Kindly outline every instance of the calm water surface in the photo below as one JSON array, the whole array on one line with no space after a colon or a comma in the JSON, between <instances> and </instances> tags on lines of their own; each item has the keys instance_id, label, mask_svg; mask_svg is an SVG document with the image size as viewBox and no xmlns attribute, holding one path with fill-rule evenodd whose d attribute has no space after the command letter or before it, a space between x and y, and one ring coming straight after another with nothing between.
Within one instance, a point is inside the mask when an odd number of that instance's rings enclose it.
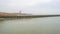
<instances>
[{"instance_id":1,"label":"calm water surface","mask_svg":"<svg viewBox=\"0 0 60 34\"><path fill-rule=\"evenodd\" d=\"M60 34L60 17L47 17L43 18L38 18L26 19L15 19L11 20L10 18L10 20L6 20L0 21L0 34Z\"/></svg>"}]
</instances>

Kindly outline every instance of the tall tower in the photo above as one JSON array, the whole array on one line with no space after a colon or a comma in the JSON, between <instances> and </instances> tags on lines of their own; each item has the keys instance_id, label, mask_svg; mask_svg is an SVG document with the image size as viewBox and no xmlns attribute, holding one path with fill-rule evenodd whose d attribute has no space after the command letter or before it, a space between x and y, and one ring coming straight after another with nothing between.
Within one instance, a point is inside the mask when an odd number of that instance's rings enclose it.
<instances>
[{"instance_id":1,"label":"tall tower","mask_svg":"<svg viewBox=\"0 0 60 34\"><path fill-rule=\"evenodd\" d=\"M20 16L21 15L21 11L20 10L17 16Z\"/></svg>"},{"instance_id":2,"label":"tall tower","mask_svg":"<svg viewBox=\"0 0 60 34\"><path fill-rule=\"evenodd\" d=\"M21 14L21 10L20 9L19 14Z\"/></svg>"}]
</instances>

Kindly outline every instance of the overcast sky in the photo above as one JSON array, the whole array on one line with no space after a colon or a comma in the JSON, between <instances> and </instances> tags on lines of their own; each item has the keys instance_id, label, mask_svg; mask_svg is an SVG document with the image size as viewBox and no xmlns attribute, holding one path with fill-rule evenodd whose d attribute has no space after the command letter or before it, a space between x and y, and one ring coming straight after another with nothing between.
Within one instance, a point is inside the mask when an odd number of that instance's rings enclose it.
<instances>
[{"instance_id":1,"label":"overcast sky","mask_svg":"<svg viewBox=\"0 0 60 34\"><path fill-rule=\"evenodd\" d=\"M3 12L8 12L12 13L15 12L19 12L20 10L25 13L29 13L38 14L60 14L60 0L0 0L0 11Z\"/></svg>"}]
</instances>

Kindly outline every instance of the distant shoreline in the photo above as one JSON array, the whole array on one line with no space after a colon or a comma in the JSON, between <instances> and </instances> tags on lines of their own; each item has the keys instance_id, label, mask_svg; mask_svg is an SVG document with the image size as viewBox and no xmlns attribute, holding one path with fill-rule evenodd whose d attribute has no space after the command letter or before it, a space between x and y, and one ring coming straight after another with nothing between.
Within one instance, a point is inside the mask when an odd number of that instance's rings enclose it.
<instances>
[{"instance_id":1,"label":"distant shoreline","mask_svg":"<svg viewBox=\"0 0 60 34\"><path fill-rule=\"evenodd\" d=\"M53 17L60 16L60 15L32 15L28 16L0 16L0 18L33 18L44 17Z\"/></svg>"}]
</instances>

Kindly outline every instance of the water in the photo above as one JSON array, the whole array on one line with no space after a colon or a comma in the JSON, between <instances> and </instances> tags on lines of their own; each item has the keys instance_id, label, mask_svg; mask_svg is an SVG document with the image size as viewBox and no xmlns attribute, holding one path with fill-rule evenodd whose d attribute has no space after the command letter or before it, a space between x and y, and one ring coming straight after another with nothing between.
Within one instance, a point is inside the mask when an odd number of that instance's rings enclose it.
<instances>
[{"instance_id":1,"label":"water","mask_svg":"<svg viewBox=\"0 0 60 34\"><path fill-rule=\"evenodd\" d=\"M43 18L38 18L26 19L16 19L10 20L12 19L8 20L4 20L0 21L0 34L60 34L60 17L47 17Z\"/></svg>"}]
</instances>

